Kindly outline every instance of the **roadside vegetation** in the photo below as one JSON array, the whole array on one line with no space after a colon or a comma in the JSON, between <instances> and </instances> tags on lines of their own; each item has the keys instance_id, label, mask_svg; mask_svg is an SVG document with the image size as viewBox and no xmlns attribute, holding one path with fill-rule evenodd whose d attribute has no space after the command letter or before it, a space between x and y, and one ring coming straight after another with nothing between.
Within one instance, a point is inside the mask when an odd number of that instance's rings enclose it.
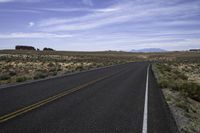
<instances>
[{"instance_id":1,"label":"roadside vegetation","mask_svg":"<svg viewBox=\"0 0 200 133\"><path fill-rule=\"evenodd\" d=\"M80 71L101 67L112 65L121 64L130 62L141 61L172 61L177 59L181 61L183 60L194 59L199 58L199 54L192 52L188 52L154 53L139 53L119 52L115 51L95 52L78 52L56 51L46 51L24 50L0 50L0 85L19 82L23 82L29 80L34 80L41 79L54 76Z\"/></svg>"},{"instance_id":2,"label":"roadside vegetation","mask_svg":"<svg viewBox=\"0 0 200 133\"><path fill-rule=\"evenodd\" d=\"M167 102L174 116L177 123L179 129L181 133L199 133L200 131L200 55L199 58L178 58L177 57L175 61L167 61L156 63L153 64L153 70L160 88L162 88L164 94Z\"/></svg>"},{"instance_id":3,"label":"roadside vegetation","mask_svg":"<svg viewBox=\"0 0 200 133\"><path fill-rule=\"evenodd\" d=\"M19 82L23 82L29 80L34 80L41 79L54 76L80 71L87 70L95 68L124 63L142 60L144 59L134 54L129 54L122 52L86 52L66 52L44 51L24 51L12 50L10 51L0 51L0 85L11 83Z\"/></svg>"}]
</instances>

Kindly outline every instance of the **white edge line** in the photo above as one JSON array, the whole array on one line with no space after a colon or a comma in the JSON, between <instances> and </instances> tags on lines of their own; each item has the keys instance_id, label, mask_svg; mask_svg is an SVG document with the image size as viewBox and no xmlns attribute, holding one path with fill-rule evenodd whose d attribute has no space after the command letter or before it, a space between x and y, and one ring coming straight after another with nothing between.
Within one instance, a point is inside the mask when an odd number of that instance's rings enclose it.
<instances>
[{"instance_id":1,"label":"white edge line","mask_svg":"<svg viewBox=\"0 0 200 133\"><path fill-rule=\"evenodd\" d=\"M147 127L148 129L147 125L148 113L148 86L149 74L149 70L150 64L147 69L147 73L146 84L145 96L144 111L143 120L143 124L142 133L147 133Z\"/></svg>"}]
</instances>

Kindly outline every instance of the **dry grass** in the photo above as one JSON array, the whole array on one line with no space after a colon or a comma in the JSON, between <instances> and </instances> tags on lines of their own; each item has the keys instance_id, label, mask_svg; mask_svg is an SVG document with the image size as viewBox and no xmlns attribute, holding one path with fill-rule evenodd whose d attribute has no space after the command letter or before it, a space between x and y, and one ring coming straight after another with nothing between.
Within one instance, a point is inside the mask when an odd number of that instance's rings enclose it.
<instances>
[{"instance_id":1,"label":"dry grass","mask_svg":"<svg viewBox=\"0 0 200 133\"><path fill-rule=\"evenodd\" d=\"M187 61L188 58L196 59L199 55L198 53L186 52L179 52L157 53L139 53L117 52L113 51L101 52L75 52L57 51L59 52L53 51L28 51L4 50L0 52L0 85L5 84L18 82L22 82L28 80L38 79L72 72L86 70L94 68L106 66L111 65L137 61L143 61L147 60L158 61L158 60L163 61L171 61L182 60Z\"/></svg>"},{"instance_id":2,"label":"dry grass","mask_svg":"<svg viewBox=\"0 0 200 133\"><path fill-rule=\"evenodd\" d=\"M195 60L191 57L191 61L188 57L186 61L182 59L175 62L168 62L156 63L153 65L153 69L157 79L160 87L163 88L163 92L165 96L166 100L169 105L172 112L176 120L176 121L181 133L199 133L200 131L200 86L199 82L200 76L200 64L199 59Z\"/></svg>"},{"instance_id":3,"label":"dry grass","mask_svg":"<svg viewBox=\"0 0 200 133\"><path fill-rule=\"evenodd\" d=\"M154 69L157 76L158 82L160 87L163 88L170 88L181 92L186 96L198 101L200 101L200 86L199 82L200 74L200 66L199 68L200 63L178 63L172 62L174 63L169 62L167 63L158 63L154 65Z\"/></svg>"},{"instance_id":4,"label":"dry grass","mask_svg":"<svg viewBox=\"0 0 200 133\"><path fill-rule=\"evenodd\" d=\"M110 65L119 64L136 61L143 60L143 58L138 56L134 54L130 54L118 52L117 53L113 52L104 53L92 52L94 53L83 52L77 53L79 52L51 52L21 51L0 51L0 84L5 84L19 82L23 82L27 80L31 80L45 78L51 76L59 75L67 73L69 73L77 71L89 70L89 69L101 67Z\"/></svg>"}]
</instances>

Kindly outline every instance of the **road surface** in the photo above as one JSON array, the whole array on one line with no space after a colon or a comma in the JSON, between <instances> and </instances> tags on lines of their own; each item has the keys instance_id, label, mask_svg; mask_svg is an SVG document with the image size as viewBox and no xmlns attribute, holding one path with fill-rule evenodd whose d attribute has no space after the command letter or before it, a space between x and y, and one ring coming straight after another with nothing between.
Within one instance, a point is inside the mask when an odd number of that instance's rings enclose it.
<instances>
[{"instance_id":1,"label":"road surface","mask_svg":"<svg viewBox=\"0 0 200 133\"><path fill-rule=\"evenodd\" d=\"M176 127L174 122L172 119L161 92L157 85L150 66L148 62L137 62L109 67L75 74L60 77L41 81L4 88L0 89L0 132L3 133L172 133L176 132Z\"/></svg>"}]
</instances>

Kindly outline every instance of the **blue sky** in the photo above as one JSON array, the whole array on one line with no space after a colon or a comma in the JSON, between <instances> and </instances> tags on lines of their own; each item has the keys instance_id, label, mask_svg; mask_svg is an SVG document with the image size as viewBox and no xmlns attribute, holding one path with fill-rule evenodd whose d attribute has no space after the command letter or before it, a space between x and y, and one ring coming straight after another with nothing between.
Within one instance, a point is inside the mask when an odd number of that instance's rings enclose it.
<instances>
[{"instance_id":1,"label":"blue sky","mask_svg":"<svg viewBox=\"0 0 200 133\"><path fill-rule=\"evenodd\" d=\"M0 0L0 49L8 49L13 48L17 45L31 45L41 49L44 47L51 47L58 50L70 50L89 51L112 50L126 50L148 48L162 48L168 50L184 50L192 48L200 48L200 0L58 0Z\"/></svg>"}]
</instances>

